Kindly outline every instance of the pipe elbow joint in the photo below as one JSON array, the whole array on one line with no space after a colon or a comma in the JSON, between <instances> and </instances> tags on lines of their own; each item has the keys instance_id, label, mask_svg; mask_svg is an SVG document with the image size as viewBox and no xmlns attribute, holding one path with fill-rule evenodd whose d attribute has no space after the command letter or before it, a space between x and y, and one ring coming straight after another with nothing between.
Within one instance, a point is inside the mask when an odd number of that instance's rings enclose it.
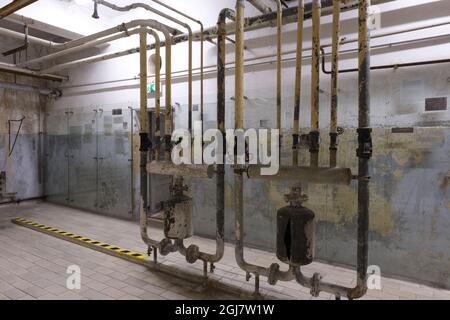
<instances>
[{"instance_id":1,"label":"pipe elbow joint","mask_svg":"<svg viewBox=\"0 0 450 320\"><path fill-rule=\"evenodd\" d=\"M368 289L366 285L357 285L357 286L350 290L349 291L347 297L350 300L352 300L360 298L366 294Z\"/></svg>"},{"instance_id":2,"label":"pipe elbow joint","mask_svg":"<svg viewBox=\"0 0 450 320\"><path fill-rule=\"evenodd\" d=\"M190 245L186 250L186 256L185 254L186 260L187 262L191 264L195 263L198 260L200 251L198 246L196 245Z\"/></svg>"},{"instance_id":3,"label":"pipe elbow joint","mask_svg":"<svg viewBox=\"0 0 450 320\"><path fill-rule=\"evenodd\" d=\"M173 250L173 244L171 240L167 238L165 238L160 242L159 246L160 252L161 255L165 256L172 252Z\"/></svg>"}]
</instances>

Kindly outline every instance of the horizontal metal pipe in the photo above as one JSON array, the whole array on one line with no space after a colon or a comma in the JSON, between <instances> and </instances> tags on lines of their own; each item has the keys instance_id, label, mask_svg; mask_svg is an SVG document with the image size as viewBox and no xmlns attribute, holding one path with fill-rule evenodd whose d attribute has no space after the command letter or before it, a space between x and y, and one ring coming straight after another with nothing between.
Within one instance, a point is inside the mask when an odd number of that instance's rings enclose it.
<instances>
[{"instance_id":1,"label":"horizontal metal pipe","mask_svg":"<svg viewBox=\"0 0 450 320\"><path fill-rule=\"evenodd\" d=\"M134 48L119 52L91 57L55 66L41 71L45 73L53 72L64 69L76 67L85 64L103 61L132 54L139 52L139 48ZM399 45L402 45L443 38L450 36L446 34L440 36L428 38L395 42L373 46L370 48L373 50L388 48ZM138 80L137 76L132 78L127 78L101 82L89 83L61 87L62 89L77 88L81 87L106 84ZM243 61L248 62L276 57L272 53L271 55L267 55L244 59L246 60ZM246 64L245 67L253 67L262 65L275 63L275 61L270 60L270 61L251 64ZM209 65L204 67L204 69L208 69L215 68L212 70L206 70L204 75L215 73L216 71L216 65ZM345 54L357 52L357 49L347 49L338 51L341 54ZM234 62L226 62L226 66L230 66L226 70L234 70ZM295 61L296 58L285 58L281 61L285 63L288 62ZM171 74L181 74L187 72L187 70L181 70L175 71ZM295 50L293 51L287 51L283 52L283 55L294 54ZM306 60L311 58L312 55L302 56L302 60ZM195 67L193 70L197 71L201 69ZM329 56L331 53L325 53L325 56ZM194 75L199 75L199 73L194 73Z\"/></svg>"},{"instance_id":2,"label":"horizontal metal pipe","mask_svg":"<svg viewBox=\"0 0 450 320\"><path fill-rule=\"evenodd\" d=\"M199 164L195 165L185 164L181 164L177 165L172 162L166 161L154 161L147 164L147 172L153 174L165 175L174 176L193 177L204 178L211 178L215 176L215 170L213 165L209 165Z\"/></svg>"},{"instance_id":3,"label":"horizontal metal pipe","mask_svg":"<svg viewBox=\"0 0 450 320\"><path fill-rule=\"evenodd\" d=\"M140 52L138 46L136 48L128 49L123 51L90 57L58 65L40 71L46 73L54 72L79 66L85 64L103 61ZM429 25L422 26L419 28L407 28L400 30L393 31L376 34L371 36L372 39L379 38L396 34L400 34L419 30L423 30L439 26L450 25L449 21L440 23L436 23ZM448 36L448 34L435 36L412 40L405 40L372 46L371 49L377 49L418 42L420 41L437 39ZM276 56L276 54L267 54L269 55L264 55L245 59L244 61L247 62L259 60L268 58L272 58ZM346 40L340 42L340 45L352 43L356 42L359 39L351 39L346 36L343 36ZM346 53L357 52L357 49L347 49L338 51L341 54ZM296 53L296 50L289 50L282 52L282 55L287 55ZM116 82L134 80L137 78L130 78L128 79L124 79L116 80ZM215 70L216 65L209 65L204 67L204 69L214 68ZM320 46L323 48L330 47L332 43L328 43ZM302 51L311 51L311 47L303 48ZM187 70L180 70L173 73L180 73L187 72ZM225 63L227 65L234 65L233 61ZM155 44L150 44L149 50L153 48ZM312 56L305 56L302 60L308 59ZM195 68L192 70L200 70L199 68ZM85 85L95 85L91 83ZM290 61L285 59L283 62ZM271 60L267 63L273 63ZM326 55L330 55L327 52Z\"/></svg>"},{"instance_id":4,"label":"horizontal metal pipe","mask_svg":"<svg viewBox=\"0 0 450 320\"><path fill-rule=\"evenodd\" d=\"M3 28L0 28L0 35L1 35L23 41L25 37L25 33L18 32L11 30ZM48 47L51 47L58 44L51 41L46 40L36 37L28 35L27 40L31 43L40 45Z\"/></svg>"},{"instance_id":5,"label":"horizontal metal pipe","mask_svg":"<svg viewBox=\"0 0 450 320\"><path fill-rule=\"evenodd\" d=\"M43 73L27 69L21 68L11 64L1 63L0 64L0 72L3 72L32 77L44 79L48 80L61 82L68 79L68 77Z\"/></svg>"},{"instance_id":6,"label":"horizontal metal pipe","mask_svg":"<svg viewBox=\"0 0 450 320\"><path fill-rule=\"evenodd\" d=\"M248 2L262 13L266 14L272 12L272 9L268 6L261 0L248 0Z\"/></svg>"},{"instance_id":7,"label":"horizontal metal pipe","mask_svg":"<svg viewBox=\"0 0 450 320\"><path fill-rule=\"evenodd\" d=\"M189 121L188 125L190 132L192 128L192 114L193 110L192 95L193 88L192 79L192 49L193 33L191 28L188 24L181 21L168 14L156 9L149 5L145 3L133 3L129 5L125 6L118 6L109 2L102 0L95 0L94 2L105 6L111 9L116 11L125 12L140 8L144 9L175 23L182 26L188 30L188 70L188 105Z\"/></svg>"},{"instance_id":8,"label":"horizontal metal pipe","mask_svg":"<svg viewBox=\"0 0 450 320\"><path fill-rule=\"evenodd\" d=\"M353 176L350 168L318 168L308 167L286 166L280 167L278 174L272 176L268 175L261 175L261 165L249 165L246 172L249 179L258 179L275 181L298 181L307 183L326 184L348 185L351 183Z\"/></svg>"},{"instance_id":9,"label":"horizontal metal pipe","mask_svg":"<svg viewBox=\"0 0 450 320\"><path fill-rule=\"evenodd\" d=\"M123 32L136 27L140 26L148 20L144 19L139 19L137 20L133 20L127 23L123 23L114 27L77 39L68 42L60 45L57 45L56 49L62 50L72 48L91 41L93 40L102 38L116 33ZM179 33L178 30L169 26L160 24L165 27L168 32L173 35Z\"/></svg>"},{"instance_id":10,"label":"horizontal metal pipe","mask_svg":"<svg viewBox=\"0 0 450 320\"><path fill-rule=\"evenodd\" d=\"M53 90L46 88L20 84L4 82L0 82L0 88L3 89L9 89L21 91L34 92L38 93L42 95L51 95L55 94L56 95L60 95L54 90Z\"/></svg>"},{"instance_id":11,"label":"horizontal metal pipe","mask_svg":"<svg viewBox=\"0 0 450 320\"><path fill-rule=\"evenodd\" d=\"M41 57L23 62L17 65L20 67L26 67L34 64L41 63L74 53L97 46L97 45L106 43L110 42L133 35L138 34L146 28L139 27L141 28L136 28L129 31L126 31L109 36L91 41L78 46L63 50Z\"/></svg>"},{"instance_id":12,"label":"horizontal metal pipe","mask_svg":"<svg viewBox=\"0 0 450 320\"><path fill-rule=\"evenodd\" d=\"M246 32L271 27L276 20L277 16L277 12L275 11L267 14L246 18L244 20L244 31ZM297 22L298 7L291 7L283 10L283 17L282 21L283 25ZM358 0L351 0L341 4L341 10L344 11L352 10L357 8ZM217 26L204 29L204 35L208 38L215 37L217 34ZM330 7L330 0L326 1L322 1L322 7L324 7L323 13L324 15L332 13L332 7ZM173 40L174 44L187 41L187 34L174 36ZM312 7L311 3L305 4L305 19L311 18L311 11ZM227 34L234 34L236 31L234 23L226 23ZM380 4L393 1L395 0L373 0L371 4ZM197 31L194 35L194 39L199 39L201 34Z\"/></svg>"},{"instance_id":13,"label":"horizontal metal pipe","mask_svg":"<svg viewBox=\"0 0 450 320\"><path fill-rule=\"evenodd\" d=\"M450 63L450 59L440 59L438 60L421 61L406 63L402 63L383 65L375 66L371 66L370 69L371 70L397 69L407 67L421 66L426 65L441 64ZM351 69L343 69L338 71L338 73L349 73L358 72L359 70L358 68L355 68ZM333 72L326 69L324 62L322 58L322 72L326 74L330 74Z\"/></svg>"}]
</instances>

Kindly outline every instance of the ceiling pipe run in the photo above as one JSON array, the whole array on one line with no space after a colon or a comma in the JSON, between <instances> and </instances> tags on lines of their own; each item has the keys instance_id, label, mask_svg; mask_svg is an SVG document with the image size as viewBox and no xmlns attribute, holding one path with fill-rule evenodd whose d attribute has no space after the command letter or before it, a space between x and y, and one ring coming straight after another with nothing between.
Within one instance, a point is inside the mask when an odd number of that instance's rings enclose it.
<instances>
[{"instance_id":1,"label":"ceiling pipe run","mask_svg":"<svg viewBox=\"0 0 450 320\"><path fill-rule=\"evenodd\" d=\"M249 0L247 1L262 13L265 14L272 12L272 9L268 6L261 0Z\"/></svg>"},{"instance_id":2,"label":"ceiling pipe run","mask_svg":"<svg viewBox=\"0 0 450 320\"><path fill-rule=\"evenodd\" d=\"M192 121L193 103L192 96L193 86L192 75L192 71L193 47L192 49L193 33L191 27L187 24L175 18L144 3L134 3L123 7L115 5L106 1L102 0L93 0L97 4L103 5L113 10L118 11L125 12L140 8L144 9L175 23L182 26L188 30L188 95L188 113L189 115L188 126L190 133L192 130Z\"/></svg>"},{"instance_id":3,"label":"ceiling pipe run","mask_svg":"<svg viewBox=\"0 0 450 320\"><path fill-rule=\"evenodd\" d=\"M23 68L20 68L14 65L5 63L0 63L0 72L12 73L13 74L32 77L39 78L47 80L62 82L63 81L68 80L68 77L39 72Z\"/></svg>"},{"instance_id":4,"label":"ceiling pipe run","mask_svg":"<svg viewBox=\"0 0 450 320\"><path fill-rule=\"evenodd\" d=\"M0 9L0 19L2 19L25 7L35 2L37 2L37 0L15 0Z\"/></svg>"},{"instance_id":5,"label":"ceiling pipe run","mask_svg":"<svg viewBox=\"0 0 450 320\"><path fill-rule=\"evenodd\" d=\"M0 89L9 89L18 91L33 92L38 93L45 96L49 96L60 97L61 95L61 91L57 90L34 86L18 84L14 83L4 82L0 82Z\"/></svg>"},{"instance_id":6,"label":"ceiling pipe run","mask_svg":"<svg viewBox=\"0 0 450 320\"><path fill-rule=\"evenodd\" d=\"M103 61L137 53L139 52L139 48L137 47L132 49L99 55L65 63L42 70L40 71L44 73L49 73L72 68L91 63ZM430 24L424 24L419 27L397 29L394 31L387 31L375 34L371 36L371 39L380 38L392 35L396 35L419 30L423 30L445 25L449 25L450 21L448 21ZM402 45L416 42L419 40L408 40L406 41L394 42L373 46L370 48L375 49L390 48L398 45ZM244 61L248 62L275 57L277 55L269 54L245 59ZM354 38L351 38L347 36L342 36L347 40L340 41L340 45L353 43L359 40ZM110 82L103 82L101 83L90 83L66 87L64 88L69 88L94 85L99 84L105 84ZM420 41L438 39L449 35L443 35L436 37L430 37L419 39ZM282 52L283 55L288 55L296 53L298 57L299 55L296 49ZM133 78L119 79L111 82L119 82L135 80L138 78L134 77ZM356 50L353 49L349 50L338 51L343 54L353 52ZM322 49L331 46L331 42L321 45ZM215 70L216 65L204 66L204 69L208 69L214 68ZM303 48L301 51L311 51L311 47ZM322 60L330 54L328 53L322 53ZM187 70L182 70L176 71L173 73L180 73L187 72ZM227 66L231 66L235 63L232 61L226 63ZM283 60L284 63L293 60L289 58ZM276 61L268 61L267 64L272 64ZM326 70L322 69L324 73L331 74ZM310 58L310 56L302 57L302 59ZM393 67L397 66L399 64L394 64ZM234 68L232 67L226 70L230 70ZM199 70L201 69L195 68L193 70ZM253 65L245 65L249 67ZM208 72L206 73L211 73L210 69Z\"/></svg>"},{"instance_id":7,"label":"ceiling pipe run","mask_svg":"<svg viewBox=\"0 0 450 320\"><path fill-rule=\"evenodd\" d=\"M164 3L158 0L151 0L154 2L165 8L166 8L196 23L200 26L200 34L201 32L200 39L200 112L201 132L203 132L203 125L204 103L204 33L203 35L204 30L204 26L202 22Z\"/></svg>"}]
</instances>

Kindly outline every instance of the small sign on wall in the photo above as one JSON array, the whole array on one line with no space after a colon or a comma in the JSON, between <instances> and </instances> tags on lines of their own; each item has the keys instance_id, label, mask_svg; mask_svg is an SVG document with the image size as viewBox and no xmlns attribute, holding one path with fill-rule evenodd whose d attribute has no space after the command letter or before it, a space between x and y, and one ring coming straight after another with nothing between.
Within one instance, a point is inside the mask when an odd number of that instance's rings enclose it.
<instances>
[{"instance_id":1,"label":"small sign on wall","mask_svg":"<svg viewBox=\"0 0 450 320\"><path fill-rule=\"evenodd\" d=\"M425 101L425 111L443 111L447 110L447 97L436 97L434 98L426 98Z\"/></svg>"}]
</instances>

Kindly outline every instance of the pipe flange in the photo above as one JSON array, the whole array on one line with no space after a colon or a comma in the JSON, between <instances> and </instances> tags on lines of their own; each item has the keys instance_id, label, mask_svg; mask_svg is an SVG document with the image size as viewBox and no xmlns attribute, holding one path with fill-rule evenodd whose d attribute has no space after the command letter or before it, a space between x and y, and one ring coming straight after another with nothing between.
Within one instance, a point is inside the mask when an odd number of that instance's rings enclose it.
<instances>
[{"instance_id":1,"label":"pipe flange","mask_svg":"<svg viewBox=\"0 0 450 320\"><path fill-rule=\"evenodd\" d=\"M190 245L186 250L186 261L191 264L195 263L198 260L199 248L197 245Z\"/></svg>"},{"instance_id":2,"label":"pipe flange","mask_svg":"<svg viewBox=\"0 0 450 320\"><path fill-rule=\"evenodd\" d=\"M270 285L274 285L277 283L278 279L277 280L277 275L279 271L280 267L277 263L274 263L270 265L269 270L268 278L268 282Z\"/></svg>"},{"instance_id":3,"label":"pipe flange","mask_svg":"<svg viewBox=\"0 0 450 320\"><path fill-rule=\"evenodd\" d=\"M160 254L164 256L168 255L171 251L172 241L170 239L166 238L164 238L160 243Z\"/></svg>"},{"instance_id":4,"label":"pipe flange","mask_svg":"<svg viewBox=\"0 0 450 320\"><path fill-rule=\"evenodd\" d=\"M298 134L292 134L293 139L292 148L294 150L295 150L299 149L300 139L300 135Z\"/></svg>"},{"instance_id":5,"label":"pipe flange","mask_svg":"<svg viewBox=\"0 0 450 320\"><path fill-rule=\"evenodd\" d=\"M320 289L319 287L322 276L319 274L321 273L314 273L314 274L311 280L311 287L310 294L314 297L318 297L320 293Z\"/></svg>"}]
</instances>

